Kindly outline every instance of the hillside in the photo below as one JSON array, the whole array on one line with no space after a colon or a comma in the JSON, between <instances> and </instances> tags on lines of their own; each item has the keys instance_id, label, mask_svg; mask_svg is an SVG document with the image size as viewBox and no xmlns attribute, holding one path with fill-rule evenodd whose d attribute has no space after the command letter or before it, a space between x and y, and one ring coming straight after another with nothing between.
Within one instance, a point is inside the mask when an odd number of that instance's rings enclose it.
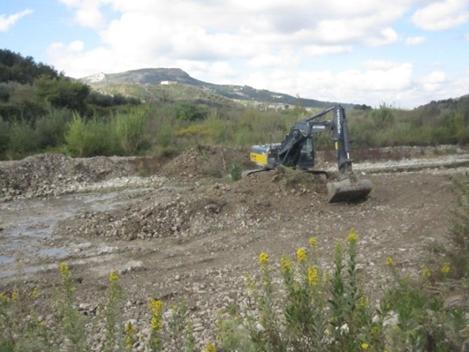
<instances>
[{"instance_id":1,"label":"hillside","mask_svg":"<svg viewBox=\"0 0 469 352\"><path fill-rule=\"evenodd\" d=\"M465 114L469 114L469 95L465 95L460 97L441 100L431 102L418 107L414 109L415 112L420 113L432 118L435 118L443 114L454 112L461 112Z\"/></svg>"},{"instance_id":2,"label":"hillside","mask_svg":"<svg viewBox=\"0 0 469 352\"><path fill-rule=\"evenodd\" d=\"M168 91L170 94L185 89L180 86L188 86L196 89L200 91L196 95L203 95L213 98L213 96L219 96L242 103L247 104L251 103L257 105L261 103L269 105L272 107L283 108L287 105L300 105L306 108L322 108L337 104L337 102L329 102L303 98L299 99L290 95L271 91L263 89L258 89L245 85L221 85L205 82L194 78L181 69L175 68L148 68L112 74L101 73L83 78L82 81L91 85L100 91L109 92L119 92L123 94L130 91L135 93L136 89L131 86L161 87L161 90L152 90L158 99L160 91ZM141 95L139 93L138 97L143 99L148 98L147 94ZM340 103L347 107L353 107L354 104ZM189 100L194 93L194 89L190 95L184 96ZM167 89L172 86L172 90Z\"/></svg>"}]
</instances>

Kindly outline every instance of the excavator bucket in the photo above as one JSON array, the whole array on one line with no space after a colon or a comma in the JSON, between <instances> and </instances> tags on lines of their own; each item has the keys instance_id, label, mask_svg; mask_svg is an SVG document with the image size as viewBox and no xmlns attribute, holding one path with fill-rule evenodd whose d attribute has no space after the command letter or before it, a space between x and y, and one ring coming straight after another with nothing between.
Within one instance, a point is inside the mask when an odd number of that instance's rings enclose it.
<instances>
[{"instance_id":1,"label":"excavator bucket","mask_svg":"<svg viewBox=\"0 0 469 352\"><path fill-rule=\"evenodd\" d=\"M372 189L372 184L370 180L366 179L361 179L361 180L350 178L346 178L339 181L327 183L328 195L328 202L332 203L337 202L358 202L366 199L368 195Z\"/></svg>"}]
</instances>

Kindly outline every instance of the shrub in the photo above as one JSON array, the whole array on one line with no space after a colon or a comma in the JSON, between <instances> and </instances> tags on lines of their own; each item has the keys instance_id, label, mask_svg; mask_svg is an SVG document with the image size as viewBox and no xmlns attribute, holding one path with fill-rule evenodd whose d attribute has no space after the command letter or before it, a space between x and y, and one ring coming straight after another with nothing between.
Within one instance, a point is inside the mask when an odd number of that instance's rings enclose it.
<instances>
[{"instance_id":1,"label":"shrub","mask_svg":"<svg viewBox=\"0 0 469 352\"><path fill-rule=\"evenodd\" d=\"M230 172L230 179L233 181L237 181L241 179L242 173L242 167L238 164L240 163L234 163L231 165Z\"/></svg>"},{"instance_id":2,"label":"shrub","mask_svg":"<svg viewBox=\"0 0 469 352\"><path fill-rule=\"evenodd\" d=\"M145 144L147 139L146 136L146 128L148 117L148 112L142 109L135 109L126 114L122 113L118 114L113 121L114 123L115 135L118 141L120 147L125 154L132 154L137 152L141 146Z\"/></svg>"},{"instance_id":3,"label":"shrub","mask_svg":"<svg viewBox=\"0 0 469 352\"><path fill-rule=\"evenodd\" d=\"M67 142L67 147L71 154L75 156L84 156L86 149L86 124L84 120L78 115L74 115L73 119L68 126L68 130L65 136L66 144Z\"/></svg>"},{"instance_id":4,"label":"shrub","mask_svg":"<svg viewBox=\"0 0 469 352\"><path fill-rule=\"evenodd\" d=\"M33 128L30 123L24 120L17 120L10 124L9 133L8 154L13 158L17 158L22 157L38 149L38 143L36 135Z\"/></svg>"},{"instance_id":5,"label":"shrub","mask_svg":"<svg viewBox=\"0 0 469 352\"><path fill-rule=\"evenodd\" d=\"M70 123L66 132L65 139L69 152L74 156L112 155L117 149L117 142L112 125L104 120L93 119L86 121L77 114L76 114Z\"/></svg>"},{"instance_id":6,"label":"shrub","mask_svg":"<svg viewBox=\"0 0 469 352\"><path fill-rule=\"evenodd\" d=\"M5 121L0 115L0 158L5 153L8 147L9 143L9 129L10 127L7 121Z\"/></svg>"},{"instance_id":7,"label":"shrub","mask_svg":"<svg viewBox=\"0 0 469 352\"><path fill-rule=\"evenodd\" d=\"M161 147L166 148L171 146L172 145L173 137L173 130L172 126L168 123L161 123L159 127L157 132L156 139L156 143L158 143Z\"/></svg>"},{"instance_id":8,"label":"shrub","mask_svg":"<svg viewBox=\"0 0 469 352\"><path fill-rule=\"evenodd\" d=\"M45 115L38 119L35 124L35 131L37 138L39 148L55 147L61 145L65 142L65 135L67 124L71 118L71 113L67 110L51 109L48 114Z\"/></svg>"}]
</instances>

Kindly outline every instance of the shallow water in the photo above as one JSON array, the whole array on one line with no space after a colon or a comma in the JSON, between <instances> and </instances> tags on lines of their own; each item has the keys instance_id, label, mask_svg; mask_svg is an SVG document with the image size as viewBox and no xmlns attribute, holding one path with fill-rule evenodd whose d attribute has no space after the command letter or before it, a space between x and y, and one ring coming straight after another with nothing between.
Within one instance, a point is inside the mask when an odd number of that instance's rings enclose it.
<instances>
[{"instance_id":1,"label":"shallow water","mask_svg":"<svg viewBox=\"0 0 469 352\"><path fill-rule=\"evenodd\" d=\"M10 276L15 267L21 266L23 270L29 271L28 266L46 265L67 257L77 250L77 245L84 240L76 238L63 242L61 236L54 231L59 221L87 211L105 211L132 202L132 196L148 192L150 188L141 188L139 189L129 189L104 193L80 193L65 195L48 199L34 199L16 200L0 204L0 228L4 228L0 233L0 277Z\"/></svg>"}]
</instances>

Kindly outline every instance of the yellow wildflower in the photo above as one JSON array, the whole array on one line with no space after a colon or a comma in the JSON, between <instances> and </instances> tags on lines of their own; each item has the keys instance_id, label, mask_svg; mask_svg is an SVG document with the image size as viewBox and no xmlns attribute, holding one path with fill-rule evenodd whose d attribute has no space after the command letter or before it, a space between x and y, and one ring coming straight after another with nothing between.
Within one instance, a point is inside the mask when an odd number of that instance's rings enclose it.
<instances>
[{"instance_id":1,"label":"yellow wildflower","mask_svg":"<svg viewBox=\"0 0 469 352\"><path fill-rule=\"evenodd\" d=\"M110 283L117 282L119 280L119 276L116 271L111 271L109 274L109 275L108 279Z\"/></svg>"},{"instance_id":2,"label":"yellow wildflower","mask_svg":"<svg viewBox=\"0 0 469 352\"><path fill-rule=\"evenodd\" d=\"M9 298L5 293L1 292L0 293L0 303L1 303L5 304L9 302Z\"/></svg>"},{"instance_id":3,"label":"yellow wildflower","mask_svg":"<svg viewBox=\"0 0 469 352\"><path fill-rule=\"evenodd\" d=\"M135 342L135 338L134 337L135 333L135 329L133 324L130 322L128 322L125 326L125 336L124 343L127 348L131 349L133 346Z\"/></svg>"},{"instance_id":4,"label":"yellow wildflower","mask_svg":"<svg viewBox=\"0 0 469 352\"><path fill-rule=\"evenodd\" d=\"M292 264L290 258L286 257L281 257L280 261L280 265L282 272L290 272L292 267Z\"/></svg>"},{"instance_id":5,"label":"yellow wildflower","mask_svg":"<svg viewBox=\"0 0 469 352\"><path fill-rule=\"evenodd\" d=\"M11 294L11 300L13 301L17 301L19 296L19 293L17 289L14 289Z\"/></svg>"},{"instance_id":6,"label":"yellow wildflower","mask_svg":"<svg viewBox=\"0 0 469 352\"><path fill-rule=\"evenodd\" d=\"M365 342L364 342L360 345L362 350L368 350L369 346L369 344Z\"/></svg>"},{"instance_id":7,"label":"yellow wildflower","mask_svg":"<svg viewBox=\"0 0 469 352\"><path fill-rule=\"evenodd\" d=\"M309 285L314 286L318 283L318 271L316 267L314 266L309 266L307 272L307 277Z\"/></svg>"},{"instance_id":8,"label":"yellow wildflower","mask_svg":"<svg viewBox=\"0 0 469 352\"><path fill-rule=\"evenodd\" d=\"M389 266L394 266L394 262L392 257L390 256L389 255L386 259L386 265Z\"/></svg>"},{"instance_id":9,"label":"yellow wildflower","mask_svg":"<svg viewBox=\"0 0 469 352\"><path fill-rule=\"evenodd\" d=\"M266 265L268 263L269 257L268 253L264 252L261 252L259 255L258 261L259 259L259 264L262 266Z\"/></svg>"},{"instance_id":10,"label":"yellow wildflower","mask_svg":"<svg viewBox=\"0 0 469 352\"><path fill-rule=\"evenodd\" d=\"M313 236L314 237L310 237L309 239L309 243L312 248L316 248L318 243L317 238Z\"/></svg>"},{"instance_id":11,"label":"yellow wildflower","mask_svg":"<svg viewBox=\"0 0 469 352\"><path fill-rule=\"evenodd\" d=\"M162 318L161 316L153 315L151 319L151 329L154 331L159 331L162 327Z\"/></svg>"},{"instance_id":12,"label":"yellow wildflower","mask_svg":"<svg viewBox=\"0 0 469 352\"><path fill-rule=\"evenodd\" d=\"M427 279L431 277L432 276L432 272L430 268L427 266L423 266L422 270L421 271L421 276L425 279Z\"/></svg>"},{"instance_id":13,"label":"yellow wildflower","mask_svg":"<svg viewBox=\"0 0 469 352\"><path fill-rule=\"evenodd\" d=\"M305 261L307 258L307 253L306 248L302 247L301 247L296 250L296 255L297 261L301 263Z\"/></svg>"},{"instance_id":14,"label":"yellow wildflower","mask_svg":"<svg viewBox=\"0 0 469 352\"><path fill-rule=\"evenodd\" d=\"M448 274L449 273L451 269L450 267L450 263L447 262L443 263L443 264L441 268L441 272L444 274Z\"/></svg>"},{"instance_id":15,"label":"yellow wildflower","mask_svg":"<svg viewBox=\"0 0 469 352\"><path fill-rule=\"evenodd\" d=\"M361 296L358 301L358 306L361 308L366 308L368 305L368 300L366 296Z\"/></svg>"},{"instance_id":16,"label":"yellow wildflower","mask_svg":"<svg viewBox=\"0 0 469 352\"><path fill-rule=\"evenodd\" d=\"M155 299L150 299L149 303L149 307L153 315L159 315L161 314L163 309L163 305L162 301Z\"/></svg>"},{"instance_id":17,"label":"yellow wildflower","mask_svg":"<svg viewBox=\"0 0 469 352\"><path fill-rule=\"evenodd\" d=\"M69 278L70 276L70 270L68 264L64 262L60 262L62 263L59 263L59 270L63 278Z\"/></svg>"},{"instance_id":18,"label":"yellow wildflower","mask_svg":"<svg viewBox=\"0 0 469 352\"><path fill-rule=\"evenodd\" d=\"M216 352L217 350L215 345L211 342L209 342L205 347L203 350L203 352Z\"/></svg>"},{"instance_id":19,"label":"yellow wildflower","mask_svg":"<svg viewBox=\"0 0 469 352\"><path fill-rule=\"evenodd\" d=\"M151 329L154 331L158 331L162 328L163 324L162 317L163 305L162 301L155 299L151 299L149 302L149 307L152 313L151 324Z\"/></svg>"},{"instance_id":20,"label":"yellow wildflower","mask_svg":"<svg viewBox=\"0 0 469 352\"><path fill-rule=\"evenodd\" d=\"M358 237L354 228L352 228L348 234L347 239L348 242L352 244L353 243L357 242L358 238Z\"/></svg>"},{"instance_id":21,"label":"yellow wildflower","mask_svg":"<svg viewBox=\"0 0 469 352\"><path fill-rule=\"evenodd\" d=\"M39 294L38 289L35 287L34 287L31 292L31 298L35 299L38 298Z\"/></svg>"},{"instance_id":22,"label":"yellow wildflower","mask_svg":"<svg viewBox=\"0 0 469 352\"><path fill-rule=\"evenodd\" d=\"M150 299L149 303L149 307L151 311L152 315L151 322L151 329L154 331L160 331L163 325L162 317L163 305L162 301L155 299Z\"/></svg>"}]
</instances>

